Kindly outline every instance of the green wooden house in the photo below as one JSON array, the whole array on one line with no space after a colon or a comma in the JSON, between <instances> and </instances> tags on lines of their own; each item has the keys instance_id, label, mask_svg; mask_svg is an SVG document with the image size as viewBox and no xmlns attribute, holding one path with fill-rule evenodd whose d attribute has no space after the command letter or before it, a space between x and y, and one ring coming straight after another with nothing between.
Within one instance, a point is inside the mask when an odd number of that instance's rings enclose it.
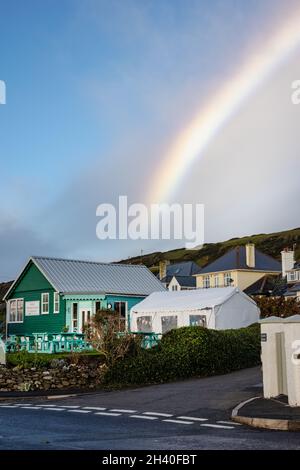
<instances>
[{"instance_id":1,"label":"green wooden house","mask_svg":"<svg viewBox=\"0 0 300 470\"><path fill-rule=\"evenodd\" d=\"M31 257L4 297L7 303L6 315L7 325L7 336L15 335L24 336L39 332L50 333L59 333L66 330L72 333L81 333L84 326L98 310L107 308L119 312L120 319L124 320L126 327L130 330L130 309L137 303L153 292L165 290L164 286L151 272L146 266L138 265L114 264L74 260L40 257Z\"/></svg>"}]
</instances>

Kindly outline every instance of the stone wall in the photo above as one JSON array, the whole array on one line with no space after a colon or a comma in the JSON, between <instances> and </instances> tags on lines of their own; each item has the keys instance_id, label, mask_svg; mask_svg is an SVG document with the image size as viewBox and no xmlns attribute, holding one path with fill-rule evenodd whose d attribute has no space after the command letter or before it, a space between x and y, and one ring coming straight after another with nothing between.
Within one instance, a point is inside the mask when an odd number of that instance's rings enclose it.
<instances>
[{"instance_id":1,"label":"stone wall","mask_svg":"<svg viewBox=\"0 0 300 470\"><path fill-rule=\"evenodd\" d=\"M58 361L48 368L21 368L17 367L11 368L0 365L0 392L15 391L49 390L58 389L93 389L99 387L102 381L105 366L97 364L67 364L63 361Z\"/></svg>"}]
</instances>

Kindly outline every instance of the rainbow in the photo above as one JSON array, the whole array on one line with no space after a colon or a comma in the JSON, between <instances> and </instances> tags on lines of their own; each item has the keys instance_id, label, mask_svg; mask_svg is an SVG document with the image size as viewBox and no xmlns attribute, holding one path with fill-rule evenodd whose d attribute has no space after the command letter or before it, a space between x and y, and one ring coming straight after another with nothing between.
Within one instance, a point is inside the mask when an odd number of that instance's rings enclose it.
<instances>
[{"instance_id":1,"label":"rainbow","mask_svg":"<svg viewBox=\"0 0 300 470\"><path fill-rule=\"evenodd\" d=\"M188 126L177 137L159 166L156 175L151 180L151 189L148 196L149 202L167 202L169 198L177 188L182 178L196 159L202 157L204 151L219 131L226 123L239 109L246 100L274 71L295 49L300 43L300 8L290 16L278 30L274 32L252 57L243 64L235 75L229 79L221 89L208 102L206 106L199 112Z\"/></svg>"}]
</instances>

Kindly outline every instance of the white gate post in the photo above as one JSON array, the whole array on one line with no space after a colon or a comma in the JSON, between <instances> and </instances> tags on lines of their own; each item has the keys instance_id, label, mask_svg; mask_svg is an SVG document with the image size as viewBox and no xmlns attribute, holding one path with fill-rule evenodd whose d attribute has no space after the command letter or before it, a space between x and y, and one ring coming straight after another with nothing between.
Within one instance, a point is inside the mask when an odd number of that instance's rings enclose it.
<instances>
[{"instance_id":1,"label":"white gate post","mask_svg":"<svg viewBox=\"0 0 300 470\"><path fill-rule=\"evenodd\" d=\"M0 338L0 364L5 365L6 365L6 351L5 344Z\"/></svg>"}]
</instances>

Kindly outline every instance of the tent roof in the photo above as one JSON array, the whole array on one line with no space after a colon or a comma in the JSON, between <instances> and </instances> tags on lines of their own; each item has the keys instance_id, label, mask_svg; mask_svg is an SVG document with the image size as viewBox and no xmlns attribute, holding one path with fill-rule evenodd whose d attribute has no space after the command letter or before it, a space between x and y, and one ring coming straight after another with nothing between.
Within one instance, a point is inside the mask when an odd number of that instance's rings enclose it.
<instances>
[{"instance_id":1,"label":"tent roof","mask_svg":"<svg viewBox=\"0 0 300 470\"><path fill-rule=\"evenodd\" d=\"M248 298L251 302L256 303L237 288L233 287L226 287L221 288L197 289L193 290L177 291L155 292L150 295L131 309L131 312L135 313L165 311L201 310L199 309L211 308L222 304L236 293L238 293Z\"/></svg>"}]
</instances>

